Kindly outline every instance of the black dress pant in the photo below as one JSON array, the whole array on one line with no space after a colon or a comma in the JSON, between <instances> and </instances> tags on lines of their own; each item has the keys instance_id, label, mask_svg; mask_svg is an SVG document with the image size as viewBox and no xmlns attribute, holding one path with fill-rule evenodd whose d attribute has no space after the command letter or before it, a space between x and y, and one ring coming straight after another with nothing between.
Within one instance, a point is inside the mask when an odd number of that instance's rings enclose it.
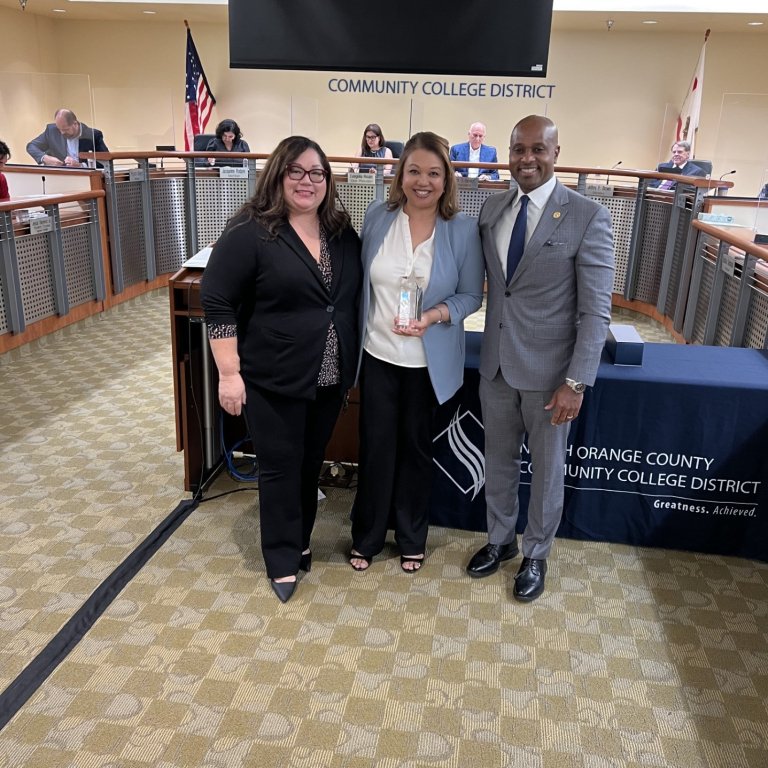
<instances>
[{"instance_id":1,"label":"black dress pant","mask_svg":"<svg viewBox=\"0 0 768 768\"><path fill-rule=\"evenodd\" d=\"M382 551L388 527L394 527L396 541L403 555L417 555L425 552L428 529L428 508L432 479L433 454L432 447L434 419L437 403L427 368L407 368L391 364L364 353L360 379L360 452L358 490L353 512L352 529L353 548L363 556L372 557Z\"/></svg>"},{"instance_id":2,"label":"black dress pant","mask_svg":"<svg viewBox=\"0 0 768 768\"><path fill-rule=\"evenodd\" d=\"M259 502L262 551L268 578L278 578L298 573L301 552L308 548L316 516L318 481L323 462L325 449L338 417L343 399L343 390L338 386L318 387L315 401L283 396L257 387L246 386L246 413L252 441L259 465Z\"/></svg>"}]
</instances>

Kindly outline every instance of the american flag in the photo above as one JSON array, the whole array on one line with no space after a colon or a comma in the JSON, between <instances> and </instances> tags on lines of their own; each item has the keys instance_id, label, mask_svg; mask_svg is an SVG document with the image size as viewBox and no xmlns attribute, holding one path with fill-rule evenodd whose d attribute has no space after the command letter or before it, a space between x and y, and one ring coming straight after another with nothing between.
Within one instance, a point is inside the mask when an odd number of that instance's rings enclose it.
<instances>
[{"instance_id":1,"label":"american flag","mask_svg":"<svg viewBox=\"0 0 768 768\"><path fill-rule=\"evenodd\" d=\"M185 132L184 137L185 151L193 151L194 143L194 136L205 132L214 105L216 101L210 89L189 28L187 28L186 79L185 112Z\"/></svg>"}]
</instances>

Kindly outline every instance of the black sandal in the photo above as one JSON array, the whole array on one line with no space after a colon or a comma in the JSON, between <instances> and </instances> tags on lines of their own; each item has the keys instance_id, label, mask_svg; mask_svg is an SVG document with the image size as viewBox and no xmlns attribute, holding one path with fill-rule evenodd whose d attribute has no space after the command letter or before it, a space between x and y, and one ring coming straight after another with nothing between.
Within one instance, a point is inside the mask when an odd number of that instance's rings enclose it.
<instances>
[{"instance_id":1,"label":"black sandal","mask_svg":"<svg viewBox=\"0 0 768 768\"><path fill-rule=\"evenodd\" d=\"M367 570L370 566L373 560L373 556L367 557L353 551L350 551L348 561L353 570L360 572ZM357 566L352 563L352 560L361 560L367 564L363 566Z\"/></svg>"},{"instance_id":2,"label":"black sandal","mask_svg":"<svg viewBox=\"0 0 768 768\"><path fill-rule=\"evenodd\" d=\"M405 573L412 574L420 570L423 564L425 557L424 555L418 556L412 556L400 555L400 562L401 568ZM413 567L408 568L404 567L406 563L414 563Z\"/></svg>"}]
</instances>

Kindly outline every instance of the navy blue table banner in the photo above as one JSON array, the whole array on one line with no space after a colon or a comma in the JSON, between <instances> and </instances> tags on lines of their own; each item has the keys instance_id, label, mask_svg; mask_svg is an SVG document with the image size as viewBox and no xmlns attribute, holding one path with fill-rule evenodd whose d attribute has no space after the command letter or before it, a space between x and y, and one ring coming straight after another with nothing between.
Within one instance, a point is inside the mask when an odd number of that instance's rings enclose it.
<instances>
[{"instance_id":1,"label":"navy blue table banner","mask_svg":"<svg viewBox=\"0 0 768 768\"><path fill-rule=\"evenodd\" d=\"M760 350L668 344L645 344L642 366L615 366L604 353L595 386L587 391L581 413L572 426L565 475L565 506L558 534L565 537L738 556L768 561L768 351ZM468 356L464 387L439 409L435 443L435 472L430 514L432 524L478 531L485 530L483 431L478 392L478 358L481 333L467 333ZM530 457L523 446L518 531L525 527L530 481Z\"/></svg>"}]
</instances>

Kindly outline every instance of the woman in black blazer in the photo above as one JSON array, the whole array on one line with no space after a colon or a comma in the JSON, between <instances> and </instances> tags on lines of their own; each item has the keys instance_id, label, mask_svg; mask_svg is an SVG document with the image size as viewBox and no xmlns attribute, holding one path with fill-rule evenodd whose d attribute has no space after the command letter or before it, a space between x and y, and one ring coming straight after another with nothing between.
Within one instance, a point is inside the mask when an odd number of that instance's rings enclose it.
<instances>
[{"instance_id":1,"label":"woman in black blazer","mask_svg":"<svg viewBox=\"0 0 768 768\"><path fill-rule=\"evenodd\" d=\"M263 556L273 590L284 603L295 591L298 571L311 569L310 538L317 510L317 483L327 445L347 389L353 383L359 343L357 316L361 284L360 242L347 213L336 208L336 192L328 159L316 143L298 135L283 140L270 156L258 180L254 196L232 218L214 247L202 281L202 301L208 323L210 344L219 374L219 402L225 411L236 416L244 408L259 464L259 502Z\"/></svg>"}]
</instances>

